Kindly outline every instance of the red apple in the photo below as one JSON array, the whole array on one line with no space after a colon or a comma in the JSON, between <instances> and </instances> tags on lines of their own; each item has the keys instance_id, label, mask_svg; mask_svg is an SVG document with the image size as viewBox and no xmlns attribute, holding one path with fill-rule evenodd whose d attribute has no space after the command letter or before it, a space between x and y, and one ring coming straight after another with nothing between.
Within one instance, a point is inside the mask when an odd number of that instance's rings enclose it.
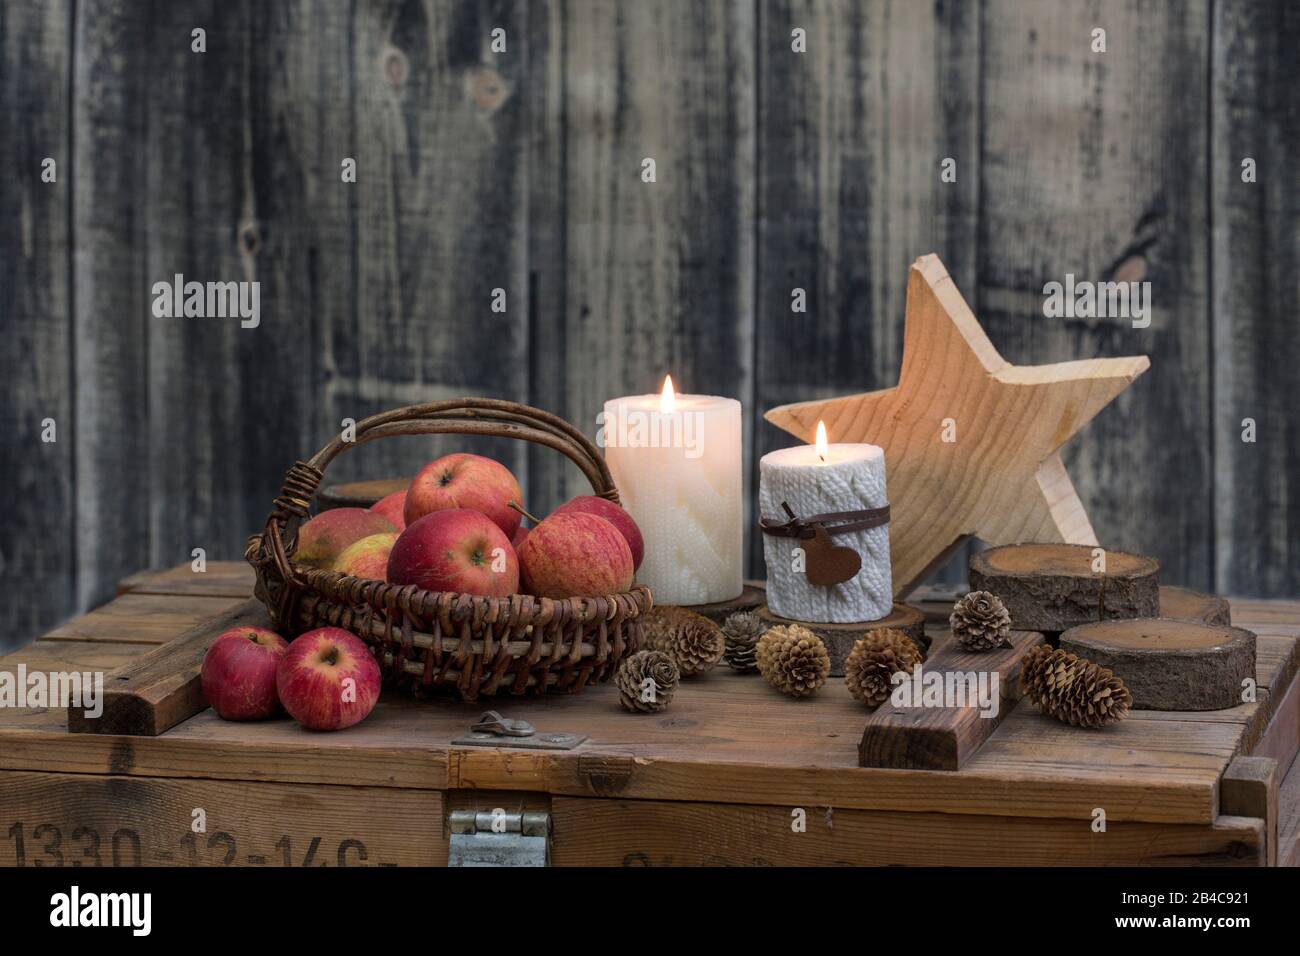
<instances>
[{"instance_id":1,"label":"red apple","mask_svg":"<svg viewBox=\"0 0 1300 956\"><path fill-rule=\"evenodd\" d=\"M209 647L202 662L200 678L203 695L220 717L229 720L256 720L271 716L279 710L276 682L277 666L290 644L276 633L261 627L243 626L226 631L217 637Z\"/></svg>"},{"instance_id":2,"label":"red apple","mask_svg":"<svg viewBox=\"0 0 1300 956\"><path fill-rule=\"evenodd\" d=\"M398 532L404 529L406 525L404 513L407 491L404 489L385 496L368 509L373 513L378 514L390 521Z\"/></svg>"},{"instance_id":3,"label":"red apple","mask_svg":"<svg viewBox=\"0 0 1300 956\"><path fill-rule=\"evenodd\" d=\"M484 514L467 509L452 509L433 512L412 522L398 538L389 556L387 579L392 584L413 584L430 591L449 591L485 596L501 597L517 593L519 580L519 560L506 533Z\"/></svg>"},{"instance_id":4,"label":"red apple","mask_svg":"<svg viewBox=\"0 0 1300 956\"><path fill-rule=\"evenodd\" d=\"M346 548L360 539L368 536L397 530L389 520L381 515L362 508L338 508L322 512L301 526L298 533L298 543L293 561L323 568L330 568Z\"/></svg>"},{"instance_id":5,"label":"red apple","mask_svg":"<svg viewBox=\"0 0 1300 956\"><path fill-rule=\"evenodd\" d=\"M381 684L381 669L364 642L346 630L334 627L324 627L304 633L291 643L278 664L276 683L280 699L287 711L304 727L315 730L338 730L354 725L369 715L378 700Z\"/></svg>"},{"instance_id":6,"label":"red apple","mask_svg":"<svg viewBox=\"0 0 1300 956\"><path fill-rule=\"evenodd\" d=\"M608 499L595 496L577 496L555 510L554 514L577 512L594 514L611 522L622 533L628 544L632 554L634 569L639 568L644 555L644 542L638 526L629 513L621 507Z\"/></svg>"},{"instance_id":7,"label":"red apple","mask_svg":"<svg viewBox=\"0 0 1300 956\"><path fill-rule=\"evenodd\" d=\"M368 536L357 541L345 549L334 564L334 569L353 576L361 578L385 581L389 555L393 546L399 535L395 532L387 532Z\"/></svg>"},{"instance_id":8,"label":"red apple","mask_svg":"<svg viewBox=\"0 0 1300 956\"><path fill-rule=\"evenodd\" d=\"M631 550L622 533L609 521L596 515L575 511L567 513L553 513L531 530L521 550L520 561L526 591L537 596L556 598L579 596L597 596L624 591L631 587L634 571Z\"/></svg>"},{"instance_id":9,"label":"red apple","mask_svg":"<svg viewBox=\"0 0 1300 956\"><path fill-rule=\"evenodd\" d=\"M467 509L484 513L504 532L508 541L520 524L521 515L509 505L522 505L522 495L519 484L509 469L494 460L477 455L460 453L444 456L425 466L413 479L407 495L404 516L408 526L427 514L450 509Z\"/></svg>"},{"instance_id":10,"label":"red apple","mask_svg":"<svg viewBox=\"0 0 1300 956\"><path fill-rule=\"evenodd\" d=\"M521 524L512 537L511 543L517 554L518 553L531 530Z\"/></svg>"}]
</instances>

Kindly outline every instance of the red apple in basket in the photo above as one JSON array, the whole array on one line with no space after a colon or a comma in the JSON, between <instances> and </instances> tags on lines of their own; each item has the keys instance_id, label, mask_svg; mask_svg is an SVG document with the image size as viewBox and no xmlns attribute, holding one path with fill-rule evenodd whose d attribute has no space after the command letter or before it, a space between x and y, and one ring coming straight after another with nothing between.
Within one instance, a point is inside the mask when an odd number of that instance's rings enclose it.
<instances>
[{"instance_id":1,"label":"red apple in basket","mask_svg":"<svg viewBox=\"0 0 1300 956\"><path fill-rule=\"evenodd\" d=\"M265 628L242 626L225 631L214 640L205 654L201 668L200 679L203 695L218 715L227 720L255 720L270 717L280 710L276 684L277 666L290 644L279 635Z\"/></svg>"},{"instance_id":2,"label":"red apple in basket","mask_svg":"<svg viewBox=\"0 0 1300 956\"><path fill-rule=\"evenodd\" d=\"M356 577L382 581L386 581L387 565L391 550L399 535L395 532L387 532L368 536L357 541L345 549L334 564L334 569Z\"/></svg>"},{"instance_id":3,"label":"red apple in basket","mask_svg":"<svg viewBox=\"0 0 1300 956\"><path fill-rule=\"evenodd\" d=\"M511 539L511 543L517 554L518 554L530 532L529 528L521 524L514 534Z\"/></svg>"},{"instance_id":4,"label":"red apple in basket","mask_svg":"<svg viewBox=\"0 0 1300 956\"><path fill-rule=\"evenodd\" d=\"M354 725L370 714L380 696L381 672L378 664L363 641L346 630L334 627L323 627L302 634L292 642L280 660L276 675L276 683L280 699L287 711L304 727L315 730L338 730Z\"/></svg>"},{"instance_id":5,"label":"red apple in basket","mask_svg":"<svg viewBox=\"0 0 1300 956\"><path fill-rule=\"evenodd\" d=\"M432 591L450 591L483 596L502 597L517 593L519 581L519 561L508 536L488 517L480 512L467 509L452 509L433 512L412 522L398 538L390 553L387 571L388 583L403 585L410 584Z\"/></svg>"},{"instance_id":6,"label":"red apple in basket","mask_svg":"<svg viewBox=\"0 0 1300 956\"><path fill-rule=\"evenodd\" d=\"M632 555L634 570L640 566L644 555L644 543L639 527L628 512L610 500L601 497L584 495L576 497L557 508L552 514L578 512L594 514L611 522L622 533L628 544Z\"/></svg>"},{"instance_id":7,"label":"red apple in basket","mask_svg":"<svg viewBox=\"0 0 1300 956\"><path fill-rule=\"evenodd\" d=\"M521 515L509 505L522 506L522 493L515 477L505 466L496 461L479 455L460 453L442 457L425 466L414 478L408 490L404 513L405 521L408 526L427 514L450 509L467 509L484 513L503 531L508 541L520 524Z\"/></svg>"},{"instance_id":8,"label":"red apple in basket","mask_svg":"<svg viewBox=\"0 0 1300 956\"><path fill-rule=\"evenodd\" d=\"M293 561L323 568L330 568L346 548L362 538L381 533L390 533L397 530L390 521L381 515L362 508L338 508L322 512L301 526L298 533L298 542Z\"/></svg>"},{"instance_id":9,"label":"red apple in basket","mask_svg":"<svg viewBox=\"0 0 1300 956\"><path fill-rule=\"evenodd\" d=\"M392 493L382 498L368 509L373 513L378 514L390 521L398 532L404 530L406 523L404 516L404 511L407 494L407 489Z\"/></svg>"},{"instance_id":10,"label":"red apple in basket","mask_svg":"<svg viewBox=\"0 0 1300 956\"><path fill-rule=\"evenodd\" d=\"M525 591L537 596L555 598L604 595L628 590L632 586L634 570L631 550L622 533L610 521L592 514L577 511L566 513L553 513L531 530L521 550L520 559Z\"/></svg>"}]
</instances>

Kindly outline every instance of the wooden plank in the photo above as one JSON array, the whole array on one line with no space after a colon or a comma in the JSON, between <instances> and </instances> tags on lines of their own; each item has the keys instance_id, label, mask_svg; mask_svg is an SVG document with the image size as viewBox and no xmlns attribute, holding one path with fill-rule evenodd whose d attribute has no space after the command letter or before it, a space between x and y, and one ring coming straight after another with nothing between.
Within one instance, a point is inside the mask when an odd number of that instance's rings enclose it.
<instances>
[{"instance_id":1,"label":"wooden plank","mask_svg":"<svg viewBox=\"0 0 1300 956\"><path fill-rule=\"evenodd\" d=\"M0 114L8 118L0 149L0 164L8 173L0 193L0 221L9 224L0 240L0 315L4 316L6 347L0 355L0 483L13 503L0 514L0 586L6 594L22 594L21 600L6 601L0 613L0 653L24 643L65 617L75 606L75 511L73 505L73 449L75 442L73 408L69 222L73 181L70 121L70 1L60 0L44 5L6 5L0 12ZM55 182L43 182L45 159L54 160ZM42 440L46 418L54 420L55 442Z\"/></svg>"},{"instance_id":2,"label":"wooden plank","mask_svg":"<svg viewBox=\"0 0 1300 956\"><path fill-rule=\"evenodd\" d=\"M1242 594L1283 595L1300 592L1300 426L1293 397L1300 386L1300 341L1280 318L1300 296L1300 186L1291 164L1300 147L1300 108L1295 95L1300 73L1294 51L1300 42L1300 10L1294 5L1221 0L1214 5L1209 115L1211 119L1209 205L1213 282L1213 347L1210 357L1215 383L1213 429L1215 555L1219 588ZM1254 182L1243 182L1243 161L1249 158L1255 164ZM1242 440L1247 417L1255 423L1254 441Z\"/></svg>"},{"instance_id":3,"label":"wooden plank","mask_svg":"<svg viewBox=\"0 0 1300 956\"><path fill-rule=\"evenodd\" d=\"M752 803L792 804L814 791L835 806L852 808L1090 819L1093 808L1103 806L1111 820L1211 823L1218 808L1218 782L1232 758L1242 753L1246 718L1131 720L1098 735L1050 722L1022 702L964 769L954 774L858 769L856 747L864 712L835 679L813 699L795 705L755 678L714 671L684 684L670 712L650 719L620 712L612 687L588 688L580 697L498 702L510 716L528 720L541 729L588 733L592 742L570 755L451 748L481 708L449 701L417 703L398 697L384 699L369 720L343 735L309 734L286 719L254 725L228 723L205 711L157 739L71 735L37 723L0 731L0 767L74 772L326 783L363 775L375 785L442 789L491 787L583 796L730 802L742 791ZM195 598L152 598L187 603Z\"/></svg>"},{"instance_id":4,"label":"wooden plank","mask_svg":"<svg viewBox=\"0 0 1300 956\"><path fill-rule=\"evenodd\" d=\"M1209 305L1206 203L1183 199L1206 195L1208 0L1152 8L1129 0L1100 0L1095 4L1047 5L994 0L982 6L979 287L973 309L1005 358L1017 365L1140 353L1150 356L1153 369L1062 453L1101 544L1159 557L1164 581L1207 590L1213 583L1212 487ZM1130 317L1046 318L1044 284L1065 281L1068 274L1081 281L1150 281L1150 327L1134 328ZM1092 30L1106 29L1106 53L1092 53Z\"/></svg>"},{"instance_id":5,"label":"wooden plank","mask_svg":"<svg viewBox=\"0 0 1300 956\"><path fill-rule=\"evenodd\" d=\"M593 436L605 401L612 396L659 391L665 373L671 373L679 391L725 395L752 405L752 328L754 269L755 47L754 4L738 0L692 5L658 2L616 5L593 0L577 0L564 6L565 84L566 320L537 347L562 347L571 369L562 406L553 409ZM643 159L655 160L656 182L643 182ZM565 495L584 492L581 484L565 481ZM743 440L752 448L748 422Z\"/></svg>"},{"instance_id":6,"label":"wooden plank","mask_svg":"<svg viewBox=\"0 0 1300 956\"><path fill-rule=\"evenodd\" d=\"M446 864L448 840L443 831L442 794L425 791L357 786L248 783L234 787L220 781L0 771L0 824L8 835L0 845L0 866L438 866Z\"/></svg>"},{"instance_id":7,"label":"wooden plank","mask_svg":"<svg viewBox=\"0 0 1300 956\"><path fill-rule=\"evenodd\" d=\"M188 562L166 570L151 570L141 571L123 578L117 584L117 595L128 593L166 595L184 595L218 597L245 598L253 593L254 575L251 566L241 560L208 562L204 572L195 572Z\"/></svg>"},{"instance_id":8,"label":"wooden plank","mask_svg":"<svg viewBox=\"0 0 1300 956\"><path fill-rule=\"evenodd\" d=\"M343 144L358 163L357 183L347 186L347 227L328 236L314 275L303 284L315 302L341 295L347 307L319 343L326 391L320 402L328 431L312 437L313 448L337 431L344 417L357 418L405 404L472 394L527 401L529 358L527 264L528 180L524 91L528 87L527 4L519 0L485 4L464 0L427 4L361 4L351 11L339 7L339 28L328 33L337 50L326 51L282 93L285 110L310 109L316 77L344 68L348 81L338 108L339 128L324 128L300 150L304 162L321 150L336 191ZM433 456L460 449L496 456L526 482L527 447L518 441L441 436L370 444L359 454L344 454L327 473L329 483L412 475ZM506 31L506 53L491 52L492 30ZM285 209L286 222L311 214L310 204ZM504 289L506 312L493 312L494 289ZM267 130L268 151L276 138Z\"/></svg>"},{"instance_id":9,"label":"wooden plank","mask_svg":"<svg viewBox=\"0 0 1300 956\"><path fill-rule=\"evenodd\" d=\"M1279 694L1279 699L1274 707L1271 719L1262 739L1247 751L1254 756L1272 758L1277 762L1280 775L1286 775L1295 763L1297 754L1300 750L1300 681L1293 681L1284 694Z\"/></svg>"},{"instance_id":10,"label":"wooden plank","mask_svg":"<svg viewBox=\"0 0 1300 956\"><path fill-rule=\"evenodd\" d=\"M762 413L776 405L894 385L900 368L905 294L910 264L923 253L938 252L959 289L976 289L976 231L980 178L979 92L981 24L977 9L967 4L873 4L785 0L757 5L760 19L758 53L758 224L755 319L754 457L795 440L762 420ZM940 577L965 580L966 550L961 549ZM807 53L792 51L792 30L805 30ZM751 536L752 563L761 569L762 539ZM946 158L955 161L955 181L943 182L941 164ZM795 288L806 293L806 313L791 309Z\"/></svg>"},{"instance_id":11,"label":"wooden plank","mask_svg":"<svg viewBox=\"0 0 1300 956\"><path fill-rule=\"evenodd\" d=\"M250 599L196 626L188 632L116 669L106 676L102 713L91 717L80 707L69 707L67 713L68 731L79 733L157 736L209 707L200 684L200 673L204 656L212 641L226 630L241 626L270 627L271 623L264 607L259 601Z\"/></svg>"},{"instance_id":12,"label":"wooden plank","mask_svg":"<svg viewBox=\"0 0 1300 956\"><path fill-rule=\"evenodd\" d=\"M297 51L291 38L257 13L263 6L202 1L169 5L146 19L145 45L157 53L134 64L149 90L140 105L144 154L133 197L144 228L136 265L148 282L236 282L259 283L257 326L245 328L241 316L150 317L148 338L136 347L146 356L148 409L147 448L149 562L157 565L189 560L197 547L209 558L240 556L248 534L264 521L288 465L307 448L306 410L314 404L312 329L325 320L301 286L285 287L283 276L306 276L309 239L281 217L280 209L307 188L303 181L320 172L295 166L295 176L280 175L270 156L292 163L296 141L271 143L271 129L300 131L302 125L276 113L274 81L292 73ZM207 53L193 53L189 37L195 25L205 26ZM262 61L274 58L288 61L278 72ZM194 174L195 155L203 156L203 175Z\"/></svg>"},{"instance_id":13,"label":"wooden plank","mask_svg":"<svg viewBox=\"0 0 1300 956\"><path fill-rule=\"evenodd\" d=\"M127 643L52 641L40 640L0 658L0 670L16 675L19 664L25 665L28 674L37 671L48 673L55 671L104 672L109 671L152 649L156 645L144 643ZM0 707L0 728L61 731L66 730L66 710L59 707Z\"/></svg>"},{"instance_id":14,"label":"wooden plank","mask_svg":"<svg viewBox=\"0 0 1300 956\"><path fill-rule=\"evenodd\" d=\"M1262 820L1224 815L1202 826L1141 823L1108 823L1105 833L1095 833L1086 821L833 809L811 801L787 807L556 797L552 803L554 866L826 866L831 865L974 866L1046 866L1161 865L1264 866L1265 840Z\"/></svg>"},{"instance_id":15,"label":"wooden plank","mask_svg":"<svg viewBox=\"0 0 1300 956\"><path fill-rule=\"evenodd\" d=\"M1219 779L1233 756L1242 730L1234 725L1165 721L1145 728L1128 721L1102 735L1082 733L1017 707L990 740L957 774L857 768L856 746L862 718L861 707L832 681L821 696L794 705L754 678L709 673L682 686L671 712L649 719L621 712L611 687L588 688L581 696L534 701L498 700L503 713L530 721L539 729L587 733L591 742L570 753L450 747L480 713L481 705L384 699L366 721L342 735L311 734L287 719L234 725L206 710L157 739L0 730L0 767L88 773L310 782L364 779L375 786L523 790L578 796L730 802L741 792L753 803L797 804L813 792L835 807L1090 819L1094 807L1103 806L1111 820L1211 823L1217 810Z\"/></svg>"},{"instance_id":16,"label":"wooden plank","mask_svg":"<svg viewBox=\"0 0 1300 956\"><path fill-rule=\"evenodd\" d=\"M128 571L150 564L148 533L150 502L148 403L145 344L151 319L150 285L141 251L147 247L146 218L141 212L142 191L149 188L142 171L149 167L144 105L150 92L147 74L140 64L149 58L124 55L124 51L150 49L149 19L130 0L88 0L77 5L74 28L72 127L72 230L78 254L72 257L72 312L74 338L76 501L76 607L91 607L111 595L113 583ZM188 48L189 27L166 42Z\"/></svg>"},{"instance_id":17,"label":"wooden plank","mask_svg":"<svg viewBox=\"0 0 1300 956\"><path fill-rule=\"evenodd\" d=\"M1022 661L1028 650L1045 642L1038 632L1012 632L1009 638L1012 646L979 653L966 652L950 637L918 670L947 680L948 674L963 682L968 674L989 681L988 688L994 695L991 712L982 706L975 693L977 685L959 684L963 695L970 694L964 706L926 707L918 699L920 688L912 690L912 707L897 707L890 700L869 715L859 746L860 766L957 771L988 739L1021 696L1019 676ZM996 689L991 683L995 676L998 682Z\"/></svg>"},{"instance_id":18,"label":"wooden plank","mask_svg":"<svg viewBox=\"0 0 1300 956\"><path fill-rule=\"evenodd\" d=\"M183 596L128 593L55 629L44 636L44 640L99 641L112 643L124 641L165 644L192 627L243 603L248 597Z\"/></svg>"},{"instance_id":19,"label":"wooden plank","mask_svg":"<svg viewBox=\"0 0 1300 956\"><path fill-rule=\"evenodd\" d=\"M529 312L529 403L560 415L571 412L567 401L571 356L566 341L568 321L566 194L568 189L566 97L566 76L571 67L576 75L580 65L567 63L564 55L566 4L549 0L533 0L527 4L527 87L520 91L527 120ZM552 449L534 445L528 448L527 480L523 489L531 512L540 516L549 512L573 494L586 491L587 483L575 465ZM585 429L594 412L583 408L578 424ZM572 371L578 375L589 373L586 361Z\"/></svg>"},{"instance_id":20,"label":"wooden plank","mask_svg":"<svg viewBox=\"0 0 1300 956\"><path fill-rule=\"evenodd\" d=\"M1280 787L1279 800L1278 866L1300 866L1300 767L1293 766Z\"/></svg>"},{"instance_id":21,"label":"wooden plank","mask_svg":"<svg viewBox=\"0 0 1300 956\"><path fill-rule=\"evenodd\" d=\"M1279 775L1277 761L1268 758L1243 756L1233 760L1223 778L1220 795L1221 812L1228 815L1259 818L1265 825L1264 830L1267 840L1266 865L1277 866L1278 845Z\"/></svg>"}]
</instances>

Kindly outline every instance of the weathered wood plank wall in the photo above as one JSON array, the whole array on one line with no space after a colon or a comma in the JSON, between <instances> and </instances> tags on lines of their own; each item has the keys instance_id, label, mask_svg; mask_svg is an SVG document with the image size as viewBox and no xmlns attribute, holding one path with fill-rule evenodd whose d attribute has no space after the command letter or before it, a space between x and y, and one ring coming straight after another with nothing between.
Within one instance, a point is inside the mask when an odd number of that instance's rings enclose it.
<instances>
[{"instance_id":1,"label":"weathered wood plank wall","mask_svg":"<svg viewBox=\"0 0 1300 956\"><path fill-rule=\"evenodd\" d=\"M1176 6L1109 0L1080 4L915 2L493 0L296 0L136 4L113 0L15 0L0 7L0 222L0 316L5 334L0 483L12 505L0 515L0 586L14 596L0 613L0 646L12 644L107 594L118 577L141 566L237 555L269 505L285 468L353 419L404 402L468 393L507 396L559 411L592 432L605 397L654 389L670 370L683 388L738 396L747 406L752 482L758 455L789 440L761 421L762 410L782 402L889 385L899 368L906 268L917 255L937 250L1003 353L1017 363L1146 351L1154 369L1068 448L1066 459L1103 542L1159 554L1170 580L1239 593L1294 596L1300 585L1300 417L1296 416L1299 181L1290 165L1300 134L1296 89L1300 13L1285 0L1201 0ZM1065 277L1151 280L1153 322L1044 319L1042 285ZM243 330L236 320L154 318L151 285L179 273L196 280L259 280L261 325ZM540 511L582 488L579 473L548 450L480 444L514 467ZM408 472L447 442L407 439L370 445L336 464L339 478ZM41 181L43 157L59 162L56 182ZM42 419L56 420L58 442L41 442ZM1091 52L1093 28L1107 30L1107 52ZM357 182L341 182L343 159L357 160ZM1256 160L1257 182L1241 181L1242 158ZM193 28L206 29L206 53L191 51ZM1256 442L1241 441L1243 417L1256 421ZM505 30L506 51L492 51L494 29Z\"/></svg>"}]
</instances>

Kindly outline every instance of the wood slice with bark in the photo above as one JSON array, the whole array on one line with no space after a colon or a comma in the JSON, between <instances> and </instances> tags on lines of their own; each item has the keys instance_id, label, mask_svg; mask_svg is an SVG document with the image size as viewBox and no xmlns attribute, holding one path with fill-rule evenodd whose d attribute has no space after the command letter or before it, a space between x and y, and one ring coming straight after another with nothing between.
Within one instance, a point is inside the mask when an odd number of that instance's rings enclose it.
<instances>
[{"instance_id":1,"label":"wood slice with bark","mask_svg":"<svg viewBox=\"0 0 1300 956\"><path fill-rule=\"evenodd\" d=\"M1181 587L1161 586L1159 590L1160 602L1160 617L1191 621L1213 625L1219 624L1226 625L1231 624L1230 606L1228 600L1216 595L1208 594Z\"/></svg>"},{"instance_id":2,"label":"wood slice with bark","mask_svg":"<svg viewBox=\"0 0 1300 956\"><path fill-rule=\"evenodd\" d=\"M977 553L970 558L970 590L987 590L997 595L1008 608L1014 629L1058 633L1079 625L1103 620L1156 617L1160 615L1159 564L1155 559L1125 552L1062 544L1022 544L1004 546ZM1104 551L1104 571L1095 571L1098 550Z\"/></svg>"},{"instance_id":3,"label":"wood slice with bark","mask_svg":"<svg viewBox=\"0 0 1300 956\"><path fill-rule=\"evenodd\" d=\"M855 623L822 623L795 621L773 614L765 605L757 611L758 615L765 626L797 624L810 630L822 639L826 646L831 660L831 676L843 676L845 660L857 641L871 631L886 628L897 629L908 635L924 654L928 653L932 639L925 633L925 613L910 604L895 603L888 615L875 621Z\"/></svg>"},{"instance_id":4,"label":"wood slice with bark","mask_svg":"<svg viewBox=\"0 0 1300 956\"><path fill-rule=\"evenodd\" d=\"M1171 711L1200 711L1230 708L1242 704L1243 681L1256 675L1256 639L1253 633L1241 628L1162 618L1094 622L1073 628L1061 634L1060 648L1111 670L1129 687L1135 709Z\"/></svg>"}]
</instances>

